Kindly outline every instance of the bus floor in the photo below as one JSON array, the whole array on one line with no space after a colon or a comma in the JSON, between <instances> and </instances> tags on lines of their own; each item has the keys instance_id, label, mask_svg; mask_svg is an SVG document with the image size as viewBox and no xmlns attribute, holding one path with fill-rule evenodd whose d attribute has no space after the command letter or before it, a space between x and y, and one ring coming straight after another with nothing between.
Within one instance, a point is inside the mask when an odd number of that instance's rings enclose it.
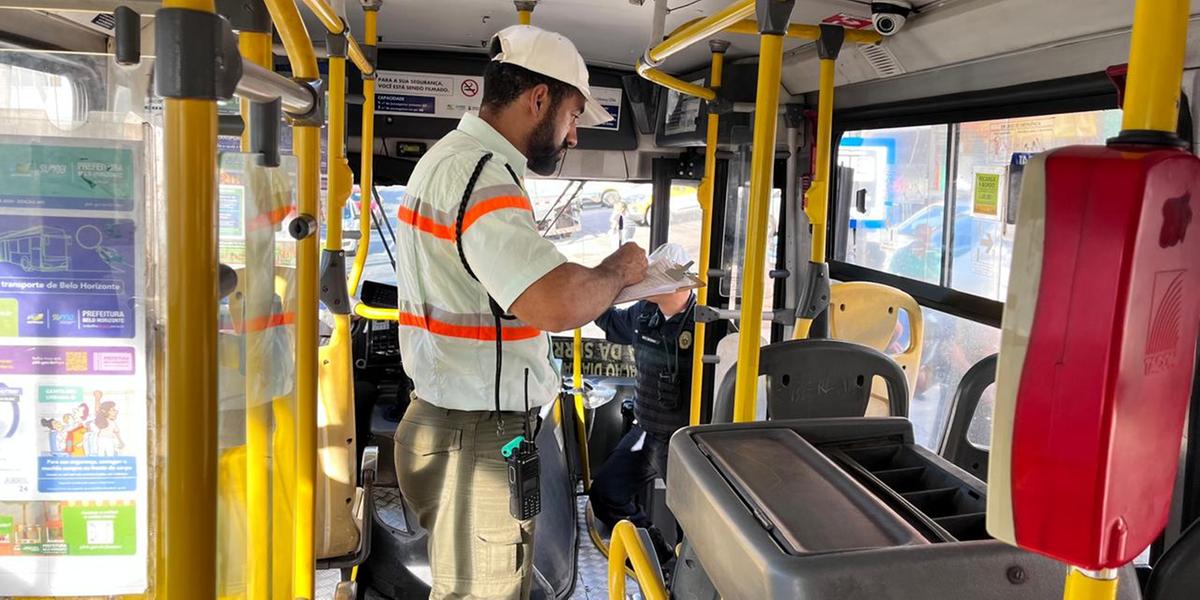
<instances>
[{"instance_id":1,"label":"bus floor","mask_svg":"<svg viewBox=\"0 0 1200 600\"><path fill-rule=\"evenodd\" d=\"M595 546L590 537L586 521L587 496L580 491L577 501L577 526L579 547L577 557L576 581L573 592L567 600L604 600L608 598L608 559ZM316 572L316 600L332 600L335 588L340 578L340 570L322 570ZM627 576L626 585L626 600L643 600L635 581Z\"/></svg>"}]
</instances>

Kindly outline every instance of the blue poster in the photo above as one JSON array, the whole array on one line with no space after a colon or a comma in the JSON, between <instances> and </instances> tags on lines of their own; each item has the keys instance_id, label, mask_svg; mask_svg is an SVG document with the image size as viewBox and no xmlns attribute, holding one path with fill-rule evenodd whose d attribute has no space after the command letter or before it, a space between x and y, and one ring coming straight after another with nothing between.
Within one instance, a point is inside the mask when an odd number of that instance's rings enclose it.
<instances>
[{"instance_id":1,"label":"blue poster","mask_svg":"<svg viewBox=\"0 0 1200 600\"><path fill-rule=\"evenodd\" d=\"M7 215L0 222L0 337L134 338L136 324L134 298L140 293L135 288L135 226L133 220L115 219Z\"/></svg>"}]
</instances>

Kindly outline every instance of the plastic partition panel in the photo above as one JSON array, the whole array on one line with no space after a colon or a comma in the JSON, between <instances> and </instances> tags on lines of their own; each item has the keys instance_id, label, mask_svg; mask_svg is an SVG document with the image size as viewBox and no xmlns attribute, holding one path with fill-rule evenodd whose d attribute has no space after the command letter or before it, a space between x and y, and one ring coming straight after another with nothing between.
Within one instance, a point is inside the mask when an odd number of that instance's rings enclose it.
<instances>
[{"instance_id":1,"label":"plastic partition panel","mask_svg":"<svg viewBox=\"0 0 1200 600\"><path fill-rule=\"evenodd\" d=\"M1133 560L1159 533L1167 520L1190 388L1200 305L1200 234L1192 231L1193 195L1200 193L1200 159L1183 151L1131 146L1107 147L1064 147L1037 157L1026 166L1014 255L1013 282L1006 305L996 399L990 472L988 529L995 537L1087 569L1113 568Z\"/></svg>"}]
</instances>

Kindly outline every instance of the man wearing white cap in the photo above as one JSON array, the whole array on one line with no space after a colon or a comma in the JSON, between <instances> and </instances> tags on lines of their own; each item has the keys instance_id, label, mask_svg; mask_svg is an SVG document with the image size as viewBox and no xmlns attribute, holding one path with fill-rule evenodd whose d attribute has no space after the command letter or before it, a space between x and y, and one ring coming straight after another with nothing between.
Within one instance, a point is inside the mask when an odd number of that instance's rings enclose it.
<instances>
[{"instance_id":1,"label":"man wearing white cap","mask_svg":"<svg viewBox=\"0 0 1200 600\"><path fill-rule=\"evenodd\" d=\"M553 401L562 386L546 331L560 331L586 324L607 309L621 289L644 278L647 266L645 251L628 243L593 269L571 263L538 232L524 184L526 169L541 175L552 174L568 149L577 143L576 127L609 121L608 112L591 97L586 66L572 43L561 35L529 26L511 26L492 38L479 115L465 114L456 129L434 145L416 165L398 213L397 270L401 355L416 390L395 435L395 464L401 492L428 535L433 582L431 598L525 598L531 593L533 518L517 518L510 509L507 465L501 449L524 433L537 409Z\"/></svg>"}]
</instances>

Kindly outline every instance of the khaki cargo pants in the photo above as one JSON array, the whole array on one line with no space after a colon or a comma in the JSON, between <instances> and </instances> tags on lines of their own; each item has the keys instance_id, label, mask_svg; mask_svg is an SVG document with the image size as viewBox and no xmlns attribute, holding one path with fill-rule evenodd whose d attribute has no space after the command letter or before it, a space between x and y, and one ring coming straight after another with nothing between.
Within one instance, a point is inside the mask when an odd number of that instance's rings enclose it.
<instances>
[{"instance_id":1,"label":"khaki cargo pants","mask_svg":"<svg viewBox=\"0 0 1200 600\"><path fill-rule=\"evenodd\" d=\"M433 582L430 599L526 599L531 592L533 520L519 521L510 515L506 463L500 452L501 447L524 430L523 413L504 413L504 433L497 432L497 414L490 411L459 411L440 408L414 397L395 433L395 463L400 492L428 535L428 546Z\"/></svg>"}]
</instances>

